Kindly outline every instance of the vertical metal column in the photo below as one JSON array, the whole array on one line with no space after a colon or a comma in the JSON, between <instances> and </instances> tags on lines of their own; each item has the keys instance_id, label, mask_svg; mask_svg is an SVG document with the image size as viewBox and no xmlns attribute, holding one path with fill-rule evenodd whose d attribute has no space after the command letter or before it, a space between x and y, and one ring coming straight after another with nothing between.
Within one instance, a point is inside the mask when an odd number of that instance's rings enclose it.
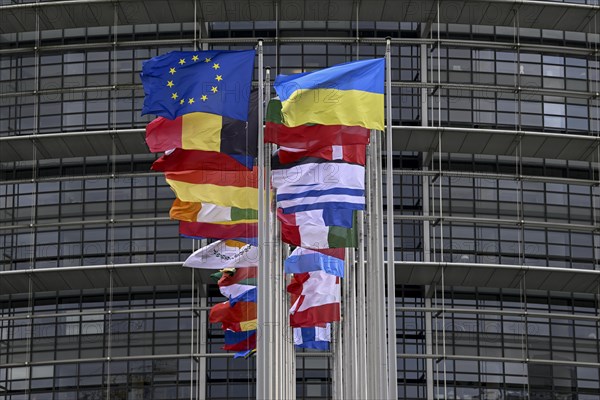
<instances>
[{"instance_id":1,"label":"vertical metal column","mask_svg":"<svg viewBox=\"0 0 600 400\"><path fill-rule=\"evenodd\" d=\"M198 331L199 334L197 344L198 342L198 354L207 354L207 341L208 311L206 310L207 304L207 296L200 293L198 297L198 312L197 314L199 322ZM197 398L200 399L205 399L207 395L206 391L207 369L207 365L208 361L206 357L199 357L198 360L197 372L198 377ZM203 291L206 295L207 291L206 285L203 285Z\"/></svg>"},{"instance_id":2,"label":"vertical metal column","mask_svg":"<svg viewBox=\"0 0 600 400\"><path fill-rule=\"evenodd\" d=\"M360 333L356 330L357 324L356 285L356 271L354 259L354 249L346 249L345 254L345 268L343 282L343 321L343 329L344 351L345 364L343 371L344 374L343 379L346 398L355 399L359 398L359 394L357 386L359 378L358 373L358 364L365 361L357 358L357 341Z\"/></svg>"},{"instance_id":3,"label":"vertical metal column","mask_svg":"<svg viewBox=\"0 0 600 400\"><path fill-rule=\"evenodd\" d=\"M375 279L376 285L376 292L378 328L378 337L379 361L382 374L378 377L382 398L389 398L388 393L388 383L389 367L387 354L386 315L386 285L385 278L384 253L383 216L383 189L382 185L383 181L382 154L382 137L377 137L377 142L374 164L375 191L374 218L376 229L376 245L374 249L377 261L374 267L377 268L374 275L380 279Z\"/></svg>"},{"instance_id":4,"label":"vertical metal column","mask_svg":"<svg viewBox=\"0 0 600 400\"><path fill-rule=\"evenodd\" d=\"M427 218L430 214L430 177L424 174L422 178L422 200L423 208L422 212L424 217L423 224L423 260L427 262L431 261L430 230L430 222ZM428 90L425 85L427 82L427 45L423 43L420 47L420 73L421 81L424 85L421 89L421 126L428 126ZM432 333L433 327L431 310L424 313L425 319L425 345L426 355L431 356L433 353L433 340ZM427 399L432 399L434 395L434 383L433 360L430 356L425 359L426 369L426 389ZM431 300L429 296L430 291L429 287L425 287L425 308L431 309ZM427 164L428 154L423 152L423 169L428 170Z\"/></svg>"},{"instance_id":5,"label":"vertical metal column","mask_svg":"<svg viewBox=\"0 0 600 400\"><path fill-rule=\"evenodd\" d=\"M367 399L369 391L370 383L367 377L368 372L366 360L368 359L367 352L367 336L366 309L365 254L364 214L364 211L357 212L357 225L358 247L357 261L354 266L356 269L356 301L357 305L356 320L356 329L360 334L355 337L357 345L357 359L361 361L357 364L357 399Z\"/></svg>"},{"instance_id":6,"label":"vertical metal column","mask_svg":"<svg viewBox=\"0 0 600 400\"><path fill-rule=\"evenodd\" d=\"M345 384L343 379L344 371L344 359L343 355L344 349L344 341L342 335L342 322L331 322L332 346L332 357L333 369L332 378L332 399L345 399Z\"/></svg>"},{"instance_id":7,"label":"vertical metal column","mask_svg":"<svg viewBox=\"0 0 600 400\"><path fill-rule=\"evenodd\" d=\"M366 366L366 382L368 382L368 387L367 398L371 399L375 398L377 399L381 398L376 380L379 372L376 362L378 355L376 344L376 312L374 299L375 285L375 275L371 273L371 279L366 279L367 274L373 267L373 241L375 237L372 220L373 198L372 178L373 160L372 154L374 146L373 139L375 131L371 131L371 142L367 149L366 182L366 222L365 237L366 253L363 252L364 283L366 288L365 295L365 316L366 350L365 354Z\"/></svg>"},{"instance_id":8,"label":"vertical metal column","mask_svg":"<svg viewBox=\"0 0 600 400\"><path fill-rule=\"evenodd\" d=\"M281 315L281 319L285 334L283 343L284 349L284 360L283 367L286 372L285 375L286 380L285 382L284 399L296 399L296 357L294 344L293 329L289 324L289 308L288 297L286 289L287 285L287 278L285 273L282 273L283 280L282 283L281 293L283 301L283 306ZM290 246L282 243L279 238L281 246L281 256L283 260L288 257L290 253ZM278 222L277 227L278 229L277 234L280 239L280 226Z\"/></svg>"},{"instance_id":9,"label":"vertical metal column","mask_svg":"<svg viewBox=\"0 0 600 400\"><path fill-rule=\"evenodd\" d=\"M268 230L268 216L269 212L268 199L267 172L265 166L264 125L264 86L263 41L259 39L257 48L258 56L258 196L258 245L259 249L257 293L257 340L256 395L258 399L268 399L273 398L273 378L272 357L273 353L271 324L271 306L270 276L268 242L267 234Z\"/></svg>"},{"instance_id":10,"label":"vertical metal column","mask_svg":"<svg viewBox=\"0 0 600 400\"><path fill-rule=\"evenodd\" d=\"M387 208L386 212L387 228L387 333L387 340L388 372L389 376L388 385L388 398L397 399L397 376L396 321L395 270L394 259L395 261L394 228L394 199L393 168L392 149L393 151L392 120L391 49L391 38L387 38L386 41L386 186Z\"/></svg>"},{"instance_id":11,"label":"vertical metal column","mask_svg":"<svg viewBox=\"0 0 600 400\"><path fill-rule=\"evenodd\" d=\"M369 190L369 227L370 242L368 267L371 272L372 278L367 280L368 288L367 294L370 307L368 318L370 318L369 325L371 329L368 340L372 347L369 353L369 366L370 378L373 383L373 393L368 398L387 398L388 383L388 365L386 339L385 298L385 276L383 248L382 191L381 141L378 132L373 131L371 135L369 179L371 183L371 190Z\"/></svg>"}]
</instances>

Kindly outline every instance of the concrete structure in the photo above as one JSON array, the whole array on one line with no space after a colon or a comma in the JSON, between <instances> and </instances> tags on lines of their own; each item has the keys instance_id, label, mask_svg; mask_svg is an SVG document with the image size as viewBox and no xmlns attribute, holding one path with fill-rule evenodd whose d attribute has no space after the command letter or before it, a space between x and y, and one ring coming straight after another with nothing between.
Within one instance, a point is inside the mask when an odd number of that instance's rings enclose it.
<instances>
[{"instance_id":1,"label":"concrete structure","mask_svg":"<svg viewBox=\"0 0 600 400\"><path fill-rule=\"evenodd\" d=\"M161 176L148 170L153 158L144 144L144 126L151 118L139 117L143 95L138 75L143 60L171 50L202 48L246 49L264 40L265 63L273 74L298 72L361 58L384 57L386 37L392 37L394 220L398 399L600 399L599 298L600 294L599 179L600 138L599 59L600 8L597 1L474 0L440 1L377 0L91 1L70 0L35 2L0 1L0 329L0 399L91 399L254 398L256 361L235 361L221 354L222 335L205 321L208 307L221 299L204 274L180 268L181 262L198 243L177 237L177 224L167 219L172 195ZM296 359L297 398L329 398L342 387L360 391L362 382L346 383L333 354L302 353ZM373 280L384 265L367 265L367 278Z\"/></svg>"}]
</instances>

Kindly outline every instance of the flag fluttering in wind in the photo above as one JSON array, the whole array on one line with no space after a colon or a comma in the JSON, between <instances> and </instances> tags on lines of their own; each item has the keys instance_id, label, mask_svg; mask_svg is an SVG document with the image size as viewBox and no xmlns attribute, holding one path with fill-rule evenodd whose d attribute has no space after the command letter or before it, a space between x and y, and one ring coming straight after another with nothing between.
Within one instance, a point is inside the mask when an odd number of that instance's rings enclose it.
<instances>
[{"instance_id":1,"label":"flag fluttering in wind","mask_svg":"<svg viewBox=\"0 0 600 400\"><path fill-rule=\"evenodd\" d=\"M165 174L166 181L181 201L209 203L227 207L235 207L245 209L258 209L258 175L256 169L252 171L207 171L203 170L195 171L169 172Z\"/></svg>"},{"instance_id":2,"label":"flag fluttering in wind","mask_svg":"<svg viewBox=\"0 0 600 400\"><path fill-rule=\"evenodd\" d=\"M350 209L340 209L324 208L326 209L321 209L305 211L299 211L293 214L283 215L282 216L283 210L279 209L277 211L278 218L280 218L282 222L289 224L300 226L304 225L337 226L349 228L353 227L355 217L354 215L355 211Z\"/></svg>"},{"instance_id":3,"label":"flag fluttering in wind","mask_svg":"<svg viewBox=\"0 0 600 400\"><path fill-rule=\"evenodd\" d=\"M225 344L223 348L224 350L235 351L245 351L257 348L256 347L256 330L245 331L237 332L230 330L225 330L224 334L224 338Z\"/></svg>"},{"instance_id":4,"label":"flag fluttering in wind","mask_svg":"<svg viewBox=\"0 0 600 400\"><path fill-rule=\"evenodd\" d=\"M346 228L338 226L328 226L324 224L320 224L320 220L309 221L305 220L301 223L296 220L296 214L285 214L278 211L278 218L281 222L281 229L282 241L295 246L299 246L310 249L344 248L357 246L357 234L355 228Z\"/></svg>"},{"instance_id":5,"label":"flag fluttering in wind","mask_svg":"<svg viewBox=\"0 0 600 400\"><path fill-rule=\"evenodd\" d=\"M328 323L323 326L300 328L293 328L294 340L295 347L303 348L307 348L325 351L329 351L331 339L331 324Z\"/></svg>"},{"instance_id":6,"label":"flag fluttering in wind","mask_svg":"<svg viewBox=\"0 0 600 400\"><path fill-rule=\"evenodd\" d=\"M327 161L317 158L305 158L293 164L282 165L278 162L277 157L273 157L272 166L272 186L277 189L276 201L278 207L282 208L284 213L330 208L335 209L346 209L361 210L365 209L365 195L364 166L337 161Z\"/></svg>"},{"instance_id":7,"label":"flag fluttering in wind","mask_svg":"<svg viewBox=\"0 0 600 400\"><path fill-rule=\"evenodd\" d=\"M287 290L291 295L292 305L290 309L290 325L293 327L313 327L340 320L340 301L341 297L340 278L336 276L328 274L322 271L315 271L299 274L294 274L291 282L288 286Z\"/></svg>"},{"instance_id":8,"label":"flag fluttering in wind","mask_svg":"<svg viewBox=\"0 0 600 400\"><path fill-rule=\"evenodd\" d=\"M208 203L190 202L184 202L177 198L173 202L170 211L170 218L182 221L193 222L201 222L215 224L231 225L241 223L253 223L257 222L258 216L257 210L249 209L241 209L234 207L226 207Z\"/></svg>"},{"instance_id":9,"label":"flag fluttering in wind","mask_svg":"<svg viewBox=\"0 0 600 400\"><path fill-rule=\"evenodd\" d=\"M371 129L384 130L384 92L385 58L350 62L315 71L286 76L280 75L275 79L274 87L282 103L283 123L290 127L309 124L360 126Z\"/></svg>"},{"instance_id":10,"label":"flag fluttering in wind","mask_svg":"<svg viewBox=\"0 0 600 400\"><path fill-rule=\"evenodd\" d=\"M280 147L277 152L280 163L285 164L293 163L307 157L313 157L333 161L339 160L364 166L366 163L366 146L359 144L357 145L333 145L324 147L314 150L310 150L287 147Z\"/></svg>"},{"instance_id":11,"label":"flag fluttering in wind","mask_svg":"<svg viewBox=\"0 0 600 400\"><path fill-rule=\"evenodd\" d=\"M316 125L314 124L298 126L293 128L283 125L281 114L282 105L280 99L271 99L268 105L265 128L265 142L277 144L281 146L300 149L304 149L308 151L314 151L324 147L331 146L353 145L358 144L367 145L369 142L370 133L368 129L358 126L330 125Z\"/></svg>"},{"instance_id":12,"label":"flag fluttering in wind","mask_svg":"<svg viewBox=\"0 0 600 400\"><path fill-rule=\"evenodd\" d=\"M294 273L302 273L314 271L323 271L328 274L334 275L343 278L344 274L344 257L345 259L344 249L332 249L329 251L317 251L300 247L297 247L284 262L285 272L289 274Z\"/></svg>"},{"instance_id":13,"label":"flag fluttering in wind","mask_svg":"<svg viewBox=\"0 0 600 400\"><path fill-rule=\"evenodd\" d=\"M251 94L247 122L209 113L197 112L182 115L173 120L162 117L158 117L146 126L146 141L151 152L163 152L177 148L188 150L198 150L223 153L230 155L247 155L256 158L258 150L258 100L257 91L253 90Z\"/></svg>"},{"instance_id":14,"label":"flag fluttering in wind","mask_svg":"<svg viewBox=\"0 0 600 400\"><path fill-rule=\"evenodd\" d=\"M141 80L144 87L145 97L141 115L153 114L173 120L179 116L195 112L213 113L238 120L247 121L251 82L253 73L255 50L235 51L210 51L175 51L155 57L145 62L142 67Z\"/></svg>"},{"instance_id":15,"label":"flag fluttering in wind","mask_svg":"<svg viewBox=\"0 0 600 400\"><path fill-rule=\"evenodd\" d=\"M178 148L166 152L163 156L159 158L152 164L151 169L158 172L170 172L200 170L227 171L244 171L251 170L254 165L254 159L252 156L234 155L230 155L222 153L197 150L185 150Z\"/></svg>"},{"instance_id":16,"label":"flag fluttering in wind","mask_svg":"<svg viewBox=\"0 0 600 400\"><path fill-rule=\"evenodd\" d=\"M212 307L209 313L209 322L214 323L221 323L223 329L229 329L236 332L255 330L256 328L257 307L255 302L238 302L232 307L229 301L217 304Z\"/></svg>"},{"instance_id":17,"label":"flag fluttering in wind","mask_svg":"<svg viewBox=\"0 0 600 400\"><path fill-rule=\"evenodd\" d=\"M221 294L229 299L237 297L252 289L256 288L257 271L257 267L248 267L246 268L226 268L216 273L211 274L211 278L217 282Z\"/></svg>"},{"instance_id":18,"label":"flag fluttering in wind","mask_svg":"<svg viewBox=\"0 0 600 400\"><path fill-rule=\"evenodd\" d=\"M197 250L189 256L183 264L184 267L188 267L206 269L216 269L256 267L258 264L258 250L256 246L233 240L221 240Z\"/></svg>"},{"instance_id":19,"label":"flag fluttering in wind","mask_svg":"<svg viewBox=\"0 0 600 400\"><path fill-rule=\"evenodd\" d=\"M179 228L179 232L181 236L197 239L220 239L253 238L257 236L258 228L258 223L219 224L213 223L191 222L180 221Z\"/></svg>"}]
</instances>

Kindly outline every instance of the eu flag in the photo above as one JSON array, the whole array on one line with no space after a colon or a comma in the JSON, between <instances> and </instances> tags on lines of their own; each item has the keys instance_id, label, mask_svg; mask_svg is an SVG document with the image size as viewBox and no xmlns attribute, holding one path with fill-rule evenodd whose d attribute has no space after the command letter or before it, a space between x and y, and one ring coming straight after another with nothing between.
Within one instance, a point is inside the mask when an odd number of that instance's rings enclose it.
<instances>
[{"instance_id":1,"label":"eu flag","mask_svg":"<svg viewBox=\"0 0 600 400\"><path fill-rule=\"evenodd\" d=\"M145 97L141 115L153 114L171 119L193 112L206 112L244 121L248 120L248 109L255 55L255 50L235 51L212 51L176 51L152 58L144 62L140 76L144 87Z\"/></svg>"}]
</instances>

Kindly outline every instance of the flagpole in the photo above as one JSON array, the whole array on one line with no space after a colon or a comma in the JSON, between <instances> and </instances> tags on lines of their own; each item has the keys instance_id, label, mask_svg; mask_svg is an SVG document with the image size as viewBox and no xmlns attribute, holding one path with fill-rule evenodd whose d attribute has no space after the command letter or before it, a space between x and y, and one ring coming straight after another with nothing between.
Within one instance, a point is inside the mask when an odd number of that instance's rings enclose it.
<instances>
[{"instance_id":1,"label":"flagpole","mask_svg":"<svg viewBox=\"0 0 600 400\"><path fill-rule=\"evenodd\" d=\"M357 330L359 334L356 336L357 344L357 359L360 360L357 367L358 371L357 383L357 399L366 399L368 394L369 382L367 378L367 363L364 361L367 360L367 346L366 305L365 282L365 251L364 218L364 211L358 211L357 220L358 252L357 256L356 271L357 310Z\"/></svg>"},{"instance_id":2,"label":"flagpole","mask_svg":"<svg viewBox=\"0 0 600 400\"><path fill-rule=\"evenodd\" d=\"M388 352L388 369L389 373L388 388L388 396L393 399L397 399L397 379L396 316L395 275L395 270L394 261L395 257L394 232L394 203L393 168L392 151L393 147L392 124L392 104L391 81L391 37L386 38L386 151L386 181L387 213L386 217L387 223L387 305Z\"/></svg>"},{"instance_id":3,"label":"flagpole","mask_svg":"<svg viewBox=\"0 0 600 400\"><path fill-rule=\"evenodd\" d=\"M268 209L266 208L265 163L264 128L264 81L263 76L264 72L263 57L263 41L259 40L257 45L258 61L258 177L258 243L259 251L257 293L257 346L256 369L256 397L263 399L272 398L270 375L273 370L269 368L271 359L270 334L267 324L269 316L270 292L268 288L269 284L268 253L266 236L268 228Z\"/></svg>"}]
</instances>

